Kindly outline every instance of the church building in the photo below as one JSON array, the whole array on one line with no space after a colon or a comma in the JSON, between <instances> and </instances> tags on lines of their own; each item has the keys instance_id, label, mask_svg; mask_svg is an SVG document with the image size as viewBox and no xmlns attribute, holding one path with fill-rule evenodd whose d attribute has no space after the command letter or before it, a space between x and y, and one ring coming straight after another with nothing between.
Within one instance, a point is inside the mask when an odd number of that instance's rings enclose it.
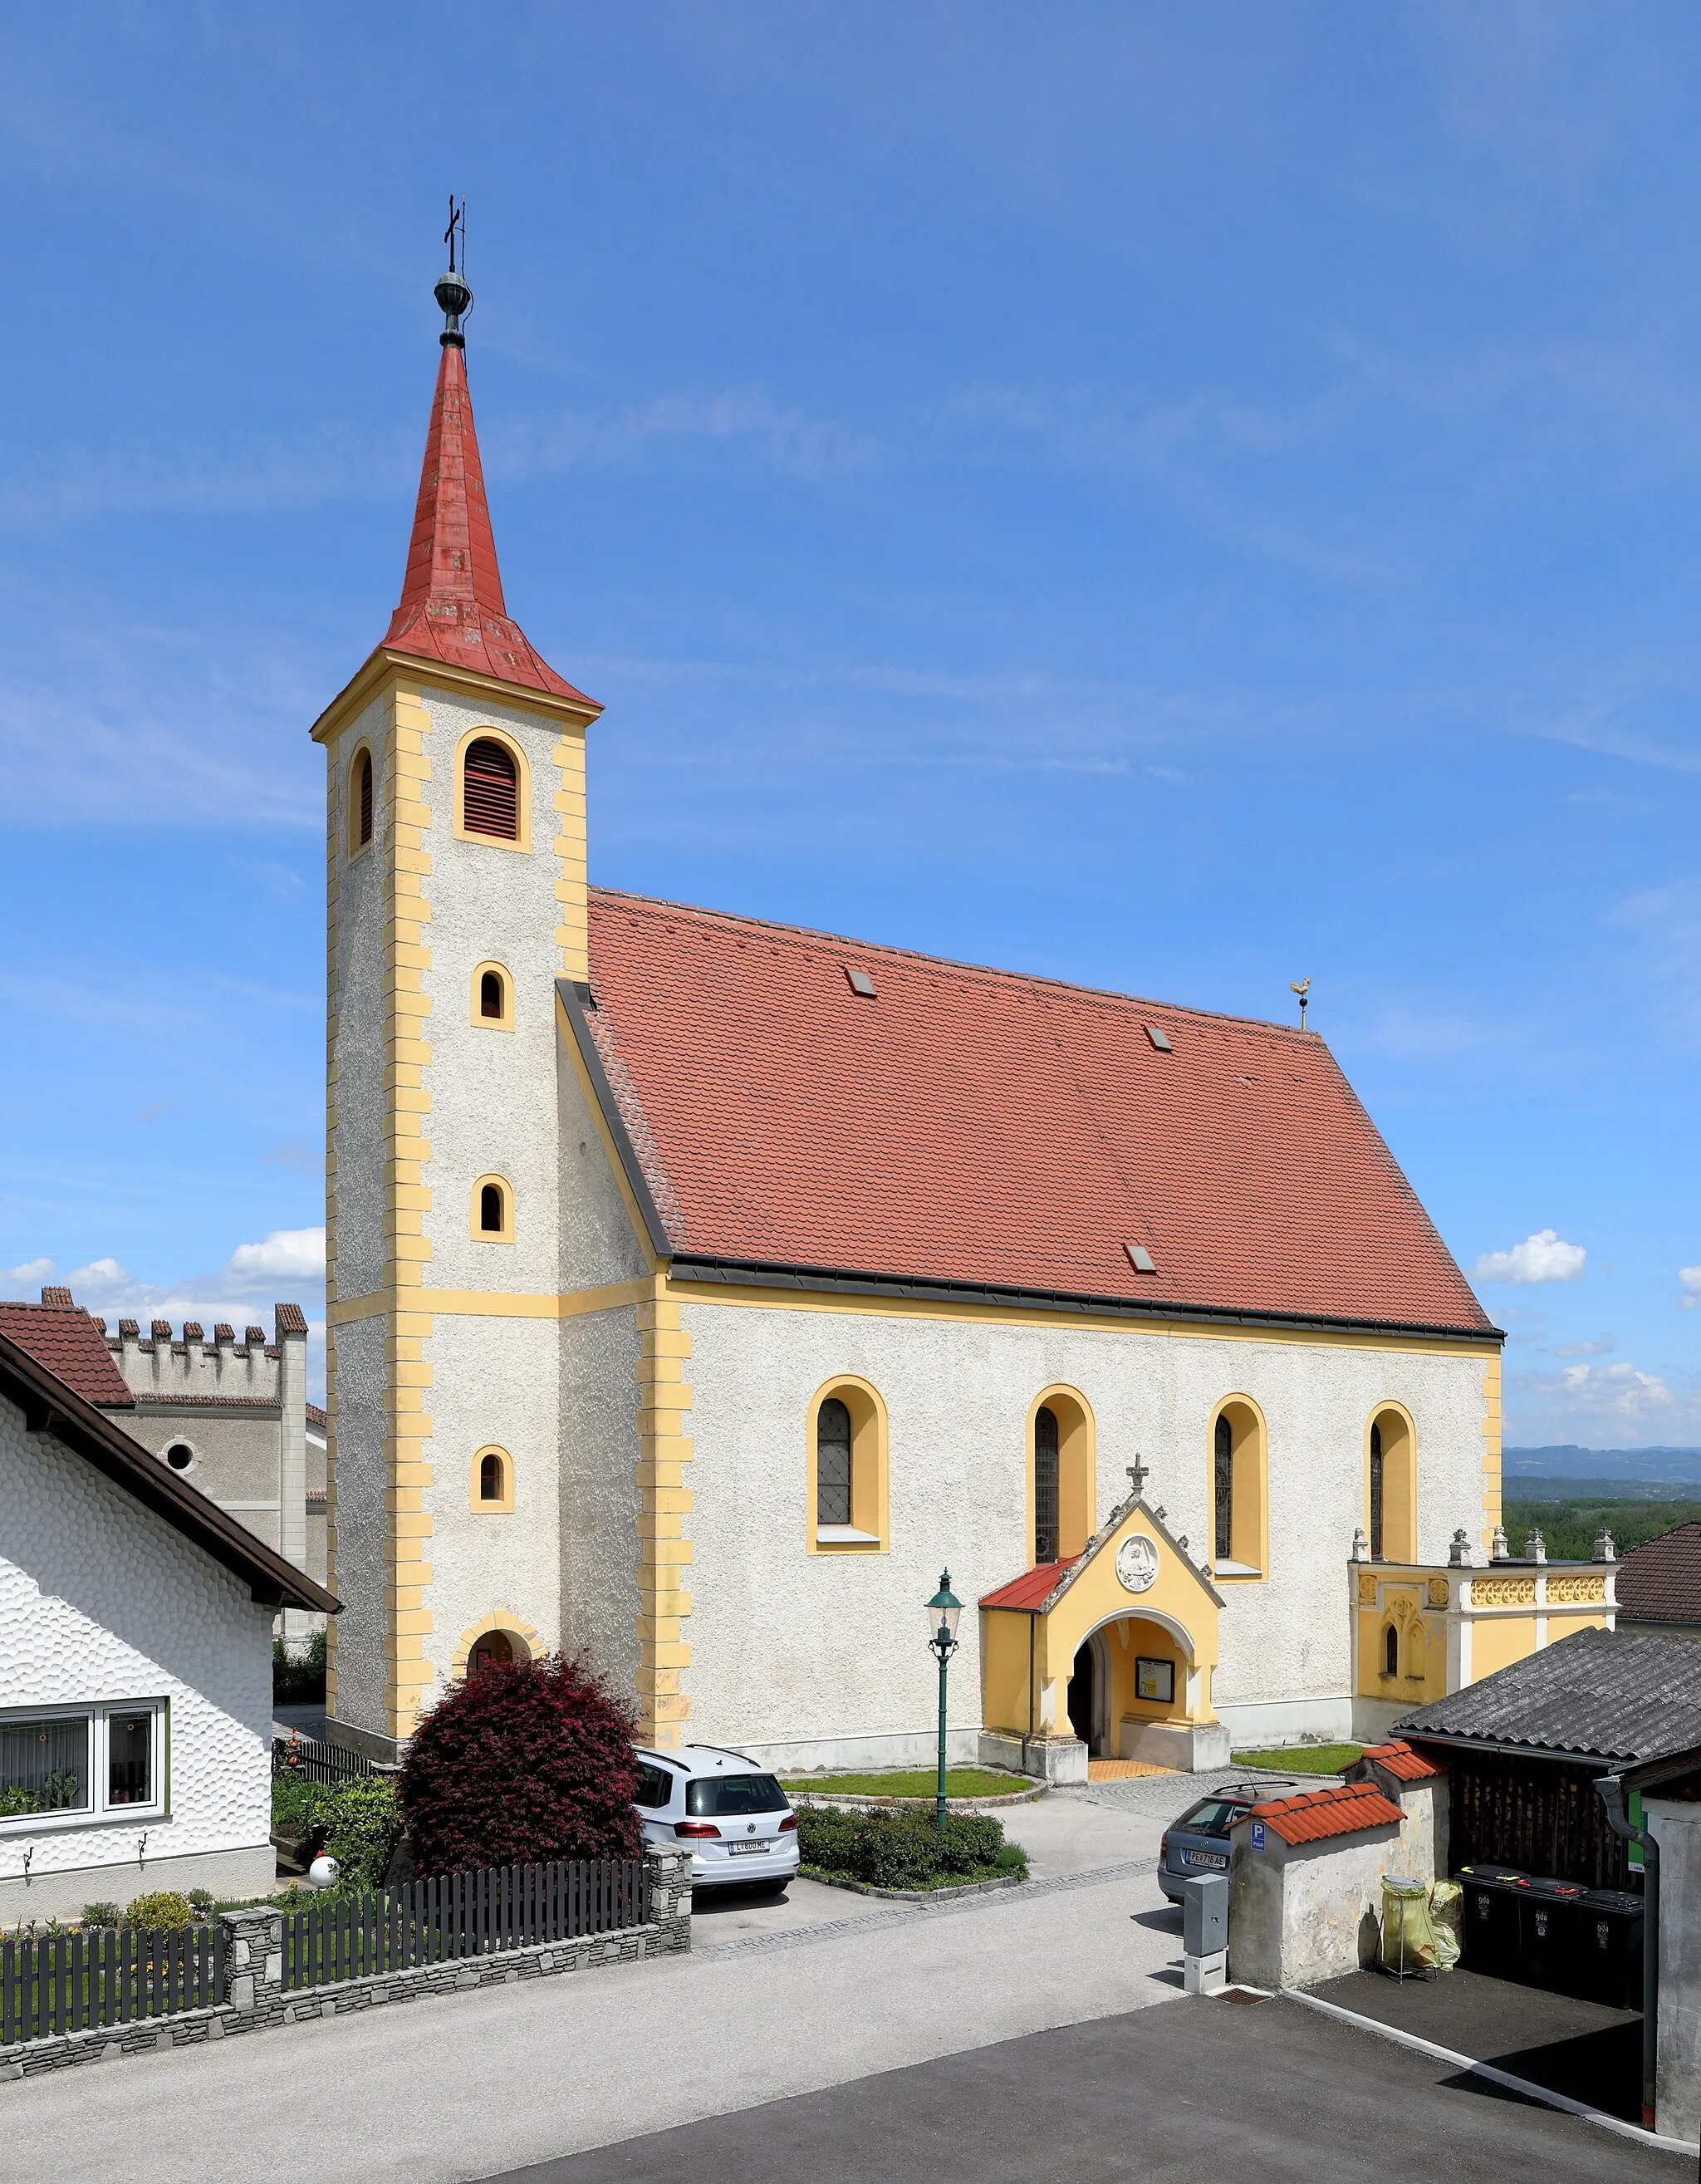
<instances>
[{"instance_id":1,"label":"church building","mask_svg":"<svg viewBox=\"0 0 1701 2184\"><path fill-rule=\"evenodd\" d=\"M1205 1765L1237 1747L1374 1732L1457 1680L1469 1574L1498 1551L1501 1340L1319 1035L587 886L585 749L600 708L540 658L506 608L474 430L459 321L470 295L453 272L436 289L447 320L402 594L385 637L313 729L327 757L329 1379L334 1738L391 1758L433 1699L483 1663L559 1649L583 1657L635 1703L643 1741L728 1743L786 1770L924 1763L934 1748L937 1682L924 1610L945 1568L964 1607L948 1685L951 1752L1070 1780L1092 1759ZM1609 1578L1562 1609L1609 1622Z\"/></svg>"}]
</instances>

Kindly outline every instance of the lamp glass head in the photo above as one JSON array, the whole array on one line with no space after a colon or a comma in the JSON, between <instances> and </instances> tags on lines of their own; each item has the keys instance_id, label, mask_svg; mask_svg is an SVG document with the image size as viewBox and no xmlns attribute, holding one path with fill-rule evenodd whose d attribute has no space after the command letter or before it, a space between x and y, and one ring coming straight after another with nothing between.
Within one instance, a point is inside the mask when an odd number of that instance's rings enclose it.
<instances>
[{"instance_id":1,"label":"lamp glass head","mask_svg":"<svg viewBox=\"0 0 1701 2184\"><path fill-rule=\"evenodd\" d=\"M935 1641L942 1625L949 1639L954 1640L962 1605L951 1591L948 1570L942 1573L939 1590L927 1604L929 1642Z\"/></svg>"}]
</instances>

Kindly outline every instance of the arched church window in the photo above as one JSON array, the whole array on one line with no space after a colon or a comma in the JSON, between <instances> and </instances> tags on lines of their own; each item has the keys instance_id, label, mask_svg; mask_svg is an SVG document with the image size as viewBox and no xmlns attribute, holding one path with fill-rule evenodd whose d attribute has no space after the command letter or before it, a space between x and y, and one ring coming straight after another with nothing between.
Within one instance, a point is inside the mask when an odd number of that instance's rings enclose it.
<instances>
[{"instance_id":1,"label":"arched church window","mask_svg":"<svg viewBox=\"0 0 1701 2184\"><path fill-rule=\"evenodd\" d=\"M354 763L353 825L353 846L358 849L370 844L373 836L374 798L372 760L370 750L363 748L358 754Z\"/></svg>"},{"instance_id":2,"label":"arched church window","mask_svg":"<svg viewBox=\"0 0 1701 2184\"><path fill-rule=\"evenodd\" d=\"M1215 1429L1214 1475L1215 1552L1218 1562L1233 1559L1234 1474L1232 1425L1226 1412L1218 1416Z\"/></svg>"},{"instance_id":3,"label":"arched church window","mask_svg":"<svg viewBox=\"0 0 1701 2184\"><path fill-rule=\"evenodd\" d=\"M1384 1639L1384 1674L1391 1678L1398 1674L1398 1634L1396 1627L1391 1623L1386 1629Z\"/></svg>"},{"instance_id":4,"label":"arched church window","mask_svg":"<svg viewBox=\"0 0 1701 2184\"><path fill-rule=\"evenodd\" d=\"M853 1492L853 1429L849 1410L843 1400L830 1396L819 1406L816 1426L816 1521L818 1526L848 1527L852 1523Z\"/></svg>"},{"instance_id":5,"label":"arched church window","mask_svg":"<svg viewBox=\"0 0 1701 2184\"><path fill-rule=\"evenodd\" d=\"M1033 1432L1034 1553L1036 1564L1053 1563L1059 1559L1059 1427L1055 1412L1047 1404L1035 1412Z\"/></svg>"},{"instance_id":6,"label":"arched church window","mask_svg":"<svg viewBox=\"0 0 1701 2184\"><path fill-rule=\"evenodd\" d=\"M1371 1560L1381 1561L1383 1556L1384 1504L1384 1458L1381 1424L1377 1421L1371 1424L1370 1443L1370 1542Z\"/></svg>"},{"instance_id":7,"label":"arched church window","mask_svg":"<svg viewBox=\"0 0 1701 2184\"><path fill-rule=\"evenodd\" d=\"M492 737L479 737L468 747L463 763L463 825L464 832L511 841L519 839L519 772L512 753Z\"/></svg>"},{"instance_id":8,"label":"arched church window","mask_svg":"<svg viewBox=\"0 0 1701 2184\"><path fill-rule=\"evenodd\" d=\"M1373 1413L1369 1424L1366 1481L1371 1558L1409 1564L1418 1560L1415 1437L1411 1419L1403 1410L1389 1403Z\"/></svg>"}]
</instances>

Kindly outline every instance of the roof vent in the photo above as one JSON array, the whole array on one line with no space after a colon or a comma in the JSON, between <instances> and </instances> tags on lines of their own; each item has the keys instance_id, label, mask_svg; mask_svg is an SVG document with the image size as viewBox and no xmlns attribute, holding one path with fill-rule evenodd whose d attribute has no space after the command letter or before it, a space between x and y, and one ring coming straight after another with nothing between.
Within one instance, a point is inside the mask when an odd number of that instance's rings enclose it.
<instances>
[{"instance_id":1,"label":"roof vent","mask_svg":"<svg viewBox=\"0 0 1701 2184\"><path fill-rule=\"evenodd\" d=\"M1153 1024L1147 1024L1144 1028L1148 1039L1153 1048L1160 1052L1172 1052L1171 1042L1163 1030Z\"/></svg>"},{"instance_id":2,"label":"roof vent","mask_svg":"<svg viewBox=\"0 0 1701 2184\"><path fill-rule=\"evenodd\" d=\"M852 992L859 997L870 999L877 997L872 980L867 972L846 967L846 973Z\"/></svg>"},{"instance_id":3,"label":"roof vent","mask_svg":"<svg viewBox=\"0 0 1701 2184\"><path fill-rule=\"evenodd\" d=\"M1132 1242L1125 1242L1124 1249L1133 1268L1140 1273L1153 1274L1157 1271L1151 1254L1143 1245Z\"/></svg>"}]
</instances>

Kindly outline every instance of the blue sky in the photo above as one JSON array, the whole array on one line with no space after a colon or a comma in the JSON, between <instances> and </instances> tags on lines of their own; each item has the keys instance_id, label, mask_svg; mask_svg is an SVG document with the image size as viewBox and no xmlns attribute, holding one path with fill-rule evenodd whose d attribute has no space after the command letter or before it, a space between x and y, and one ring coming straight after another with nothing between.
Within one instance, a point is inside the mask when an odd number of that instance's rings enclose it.
<instances>
[{"instance_id":1,"label":"blue sky","mask_svg":"<svg viewBox=\"0 0 1701 2184\"><path fill-rule=\"evenodd\" d=\"M1679 5L938 5L439 8L6 8L7 443L0 452L0 913L9 1036L0 1102L0 1268L25 1294L52 1268L97 1311L244 1318L283 1295L320 1306L322 763L306 728L381 634L397 590L436 346L430 292L448 188L470 203L470 369L510 606L547 658L607 705L592 753L592 872L600 881L1237 1012L1291 1017L1290 978L1313 977L1313 1013L1497 1320L1507 1328L1510 1437L1622 1445L1701 1439L1701 1228L1693 1151L1701 1017L1701 538L1700 18Z\"/></svg>"}]
</instances>

